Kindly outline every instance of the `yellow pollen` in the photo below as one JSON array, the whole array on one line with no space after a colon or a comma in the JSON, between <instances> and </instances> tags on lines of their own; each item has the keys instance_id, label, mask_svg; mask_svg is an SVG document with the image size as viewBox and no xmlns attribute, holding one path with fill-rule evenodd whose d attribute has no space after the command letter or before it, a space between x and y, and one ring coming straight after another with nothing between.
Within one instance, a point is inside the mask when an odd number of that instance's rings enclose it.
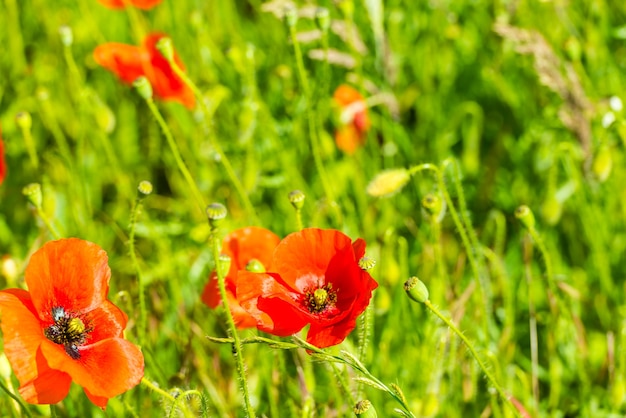
<instances>
[{"instance_id":1,"label":"yellow pollen","mask_svg":"<svg viewBox=\"0 0 626 418\"><path fill-rule=\"evenodd\" d=\"M324 306L326 302L328 295L327 291L321 288L314 291L314 299L317 306L320 307Z\"/></svg>"},{"instance_id":2,"label":"yellow pollen","mask_svg":"<svg viewBox=\"0 0 626 418\"><path fill-rule=\"evenodd\" d=\"M72 336L78 336L84 333L85 331L85 326L83 322L80 318L76 317L70 320L67 326L67 332Z\"/></svg>"}]
</instances>

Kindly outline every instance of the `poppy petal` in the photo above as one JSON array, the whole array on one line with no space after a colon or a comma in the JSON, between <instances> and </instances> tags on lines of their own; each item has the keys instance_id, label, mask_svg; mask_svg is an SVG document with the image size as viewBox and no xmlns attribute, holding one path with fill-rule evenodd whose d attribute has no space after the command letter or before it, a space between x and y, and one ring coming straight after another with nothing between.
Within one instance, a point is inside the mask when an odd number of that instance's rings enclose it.
<instances>
[{"instance_id":1,"label":"poppy petal","mask_svg":"<svg viewBox=\"0 0 626 418\"><path fill-rule=\"evenodd\" d=\"M58 349L58 345L46 340L41 345L42 352L48 361L50 367L68 373L74 381L85 389L92 395L99 397L111 398L124 392L138 384L143 377L144 369L144 358L138 347L128 341L121 338L110 338L91 345L79 347L80 359L74 360L63 351Z\"/></svg>"},{"instance_id":2,"label":"poppy petal","mask_svg":"<svg viewBox=\"0 0 626 418\"><path fill-rule=\"evenodd\" d=\"M71 238L48 242L33 254L25 271L25 278L33 303L39 314L40 319L51 322L51 310L55 307L62 307L71 311L76 314L81 314L92 310L105 301L109 289L110 269L107 264L108 260L106 252L94 243L75 238Z\"/></svg>"},{"instance_id":3,"label":"poppy petal","mask_svg":"<svg viewBox=\"0 0 626 418\"><path fill-rule=\"evenodd\" d=\"M106 408L109 398L105 397L97 396L92 394L85 388L83 388L84 391L89 400L95 405L99 407L104 410Z\"/></svg>"},{"instance_id":4,"label":"poppy petal","mask_svg":"<svg viewBox=\"0 0 626 418\"><path fill-rule=\"evenodd\" d=\"M4 342L4 351L11 365L14 372L21 384L35 380L38 375L36 358L37 350L45 338L43 334L40 322L28 291L20 289L9 289L0 292L0 310L1 326Z\"/></svg>"},{"instance_id":5,"label":"poppy petal","mask_svg":"<svg viewBox=\"0 0 626 418\"><path fill-rule=\"evenodd\" d=\"M350 86L346 85L340 85L335 91L333 95L333 99L341 106L347 106L357 101L364 101L363 97L357 90Z\"/></svg>"},{"instance_id":6,"label":"poppy petal","mask_svg":"<svg viewBox=\"0 0 626 418\"><path fill-rule=\"evenodd\" d=\"M36 378L20 386L19 391L20 394L26 402L34 404L54 404L60 402L68 395L72 380L68 374L57 370L51 369L42 353L41 349L39 349L36 356L36 368L38 373Z\"/></svg>"},{"instance_id":7,"label":"poppy petal","mask_svg":"<svg viewBox=\"0 0 626 418\"><path fill-rule=\"evenodd\" d=\"M273 253L280 240L278 236L272 232L264 228L252 226L236 230L230 233L225 237L222 252L231 257L232 260L231 269L244 270L248 262L253 259L260 261L266 269L269 269Z\"/></svg>"},{"instance_id":8,"label":"poppy petal","mask_svg":"<svg viewBox=\"0 0 626 418\"><path fill-rule=\"evenodd\" d=\"M267 330L260 326L259 329L277 336L289 336L294 334L299 331L311 321L310 315L305 313L295 304L278 297L268 298L258 297L258 308L270 317L273 322L271 329Z\"/></svg>"},{"instance_id":9,"label":"poppy petal","mask_svg":"<svg viewBox=\"0 0 626 418\"><path fill-rule=\"evenodd\" d=\"M344 234L335 230L325 230L314 228L306 228L301 231L293 233L284 238L276 248L272 263L272 271L280 272L280 276L288 286L298 289L302 294L307 288L320 286L325 284L325 272L330 261L337 251L351 245L351 239Z\"/></svg>"},{"instance_id":10,"label":"poppy petal","mask_svg":"<svg viewBox=\"0 0 626 418\"><path fill-rule=\"evenodd\" d=\"M149 56L147 52L138 47L119 43L106 43L95 48L93 55L95 61L101 66L117 75L122 80L127 83L131 83L141 76L145 75L144 68L145 63L149 61Z\"/></svg>"},{"instance_id":11,"label":"poppy petal","mask_svg":"<svg viewBox=\"0 0 626 418\"><path fill-rule=\"evenodd\" d=\"M287 300L289 305L293 305L298 295L287 288L277 281L273 274L257 273L253 273L245 271L240 271L238 275L237 284L237 298L242 308L256 319L258 328L264 331L273 333L274 323L271 316L265 311L260 309L258 305L260 297L271 298L283 298ZM297 328L295 332L304 327L305 323L298 323L292 326ZM289 333L284 335L291 335Z\"/></svg>"},{"instance_id":12,"label":"poppy petal","mask_svg":"<svg viewBox=\"0 0 626 418\"><path fill-rule=\"evenodd\" d=\"M118 9L126 7L126 5L131 5L138 8L145 10L149 9L159 4L163 0L128 0L125 5L124 0L98 0L101 4L107 7L114 9Z\"/></svg>"},{"instance_id":13,"label":"poppy petal","mask_svg":"<svg viewBox=\"0 0 626 418\"><path fill-rule=\"evenodd\" d=\"M85 315L84 320L87 329L92 329L88 334L87 344L110 338L121 338L127 322L127 316L119 308L106 299L102 304L92 311Z\"/></svg>"},{"instance_id":14,"label":"poppy petal","mask_svg":"<svg viewBox=\"0 0 626 418\"><path fill-rule=\"evenodd\" d=\"M364 141L364 136L360 134L356 127L352 124L341 126L335 133L335 141L338 148L344 152L350 155L354 153L359 146L363 145Z\"/></svg>"},{"instance_id":15,"label":"poppy petal","mask_svg":"<svg viewBox=\"0 0 626 418\"><path fill-rule=\"evenodd\" d=\"M331 326L325 326L325 325L313 322L307 334L307 342L320 348L323 348L335 345L340 344L355 327L356 325L356 319L358 315L350 315L342 321L335 323Z\"/></svg>"},{"instance_id":16,"label":"poppy petal","mask_svg":"<svg viewBox=\"0 0 626 418\"><path fill-rule=\"evenodd\" d=\"M235 290L233 281L226 277L226 289L229 306L235 324L239 329L256 327L257 323L256 319L243 309L234 294ZM202 296L202 301L211 308L214 309L221 304L221 300L218 282L214 272L209 281L205 287Z\"/></svg>"}]
</instances>

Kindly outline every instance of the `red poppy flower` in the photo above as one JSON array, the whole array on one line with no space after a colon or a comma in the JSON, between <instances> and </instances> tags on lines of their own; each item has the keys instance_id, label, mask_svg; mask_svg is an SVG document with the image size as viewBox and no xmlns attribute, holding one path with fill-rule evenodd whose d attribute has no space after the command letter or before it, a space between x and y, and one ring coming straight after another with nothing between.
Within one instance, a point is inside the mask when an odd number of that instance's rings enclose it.
<instances>
[{"instance_id":1,"label":"red poppy flower","mask_svg":"<svg viewBox=\"0 0 626 418\"><path fill-rule=\"evenodd\" d=\"M3 141L1 135L1 128L0 131L0 185L3 182L7 171L4 156L4 146Z\"/></svg>"},{"instance_id":2,"label":"red poppy flower","mask_svg":"<svg viewBox=\"0 0 626 418\"><path fill-rule=\"evenodd\" d=\"M102 4L107 7L115 9L123 8L129 5L142 9L146 10L151 8L159 4L163 0L97 0Z\"/></svg>"},{"instance_id":3,"label":"red poppy flower","mask_svg":"<svg viewBox=\"0 0 626 418\"><path fill-rule=\"evenodd\" d=\"M240 305L258 319L258 329L279 336L287 336L296 333L309 323L307 342L321 348L339 344L356 326L356 319L367 307L377 283L368 273L360 268L358 262L365 254L365 242L358 238L353 244L349 237L338 231L309 228L289 235L281 241L274 252L270 271L266 273L239 272L236 291ZM263 320L264 314L272 321Z\"/></svg>"},{"instance_id":4,"label":"red poppy flower","mask_svg":"<svg viewBox=\"0 0 626 418\"><path fill-rule=\"evenodd\" d=\"M141 47L118 43L108 43L98 46L94 51L94 58L97 63L115 74L124 82L131 83L141 76L145 76L151 83L155 96L161 99L177 101L189 108L193 108L195 104L195 98L193 92L174 72L168 62L159 52L156 47L157 42L166 35L158 33L147 35ZM184 71L184 65L175 52L174 58L179 67Z\"/></svg>"},{"instance_id":5,"label":"red poppy flower","mask_svg":"<svg viewBox=\"0 0 626 418\"><path fill-rule=\"evenodd\" d=\"M27 402L37 404L50 404L59 402L67 396L72 380L82 386L88 398L96 405L104 409L109 399L122 393L138 384L143 377L144 359L138 347L122 338L127 319L126 315L107 299L110 275L106 252L95 244L74 238L49 242L32 255L25 272L25 280L28 290L12 289L0 291L0 303L1 327L4 337L4 351L20 383L19 392Z\"/></svg>"},{"instance_id":6,"label":"red poppy flower","mask_svg":"<svg viewBox=\"0 0 626 418\"><path fill-rule=\"evenodd\" d=\"M340 121L340 126L335 134L335 140L338 148L349 154L354 153L358 147L363 145L366 137L366 133L370 126L370 121L367 112L367 105L363 97L358 91L351 87L346 85L340 85L334 93L333 98L341 110Z\"/></svg>"},{"instance_id":7,"label":"red poppy flower","mask_svg":"<svg viewBox=\"0 0 626 418\"><path fill-rule=\"evenodd\" d=\"M281 239L269 230L258 227L248 227L231 232L225 237L223 245L222 252L231 258L230 268L225 280L228 304L237 328L244 328L257 327L257 319L251 315L241 307L237 298L237 288L238 272L250 269L257 271L265 271L270 265L272 254ZM221 302L216 273L212 272L209 282L205 287L202 296L202 301L211 308L216 308Z\"/></svg>"}]
</instances>

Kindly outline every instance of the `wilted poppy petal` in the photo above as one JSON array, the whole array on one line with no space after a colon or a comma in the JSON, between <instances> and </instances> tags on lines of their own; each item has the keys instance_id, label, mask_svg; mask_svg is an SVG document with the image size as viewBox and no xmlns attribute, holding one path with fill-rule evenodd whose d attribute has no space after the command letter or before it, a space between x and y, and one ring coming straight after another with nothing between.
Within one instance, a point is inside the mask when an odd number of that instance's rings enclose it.
<instances>
[{"instance_id":1,"label":"wilted poppy petal","mask_svg":"<svg viewBox=\"0 0 626 418\"><path fill-rule=\"evenodd\" d=\"M138 347L126 340L119 338L113 338L104 340L91 345L86 345L79 348L80 358L75 361L64 352L58 349L58 345L46 340L42 344L41 349L51 368L63 371L69 374L75 382L87 390L94 396L110 398L120 394L137 385L143 376L144 368L144 358Z\"/></svg>"},{"instance_id":2,"label":"wilted poppy petal","mask_svg":"<svg viewBox=\"0 0 626 418\"><path fill-rule=\"evenodd\" d=\"M38 373L36 378L21 385L19 389L19 392L26 402L34 404L54 404L60 402L68 395L72 380L68 374L57 370L51 369L42 353L40 348L36 355L36 368Z\"/></svg>"},{"instance_id":3,"label":"wilted poppy petal","mask_svg":"<svg viewBox=\"0 0 626 418\"><path fill-rule=\"evenodd\" d=\"M41 343L45 338L43 334L41 324L31 300L29 293L20 289L9 289L0 292L0 312L1 326L4 342L4 351L11 365L14 372L21 384L32 381L38 377L38 369L36 361L36 354Z\"/></svg>"},{"instance_id":4,"label":"wilted poppy petal","mask_svg":"<svg viewBox=\"0 0 626 418\"><path fill-rule=\"evenodd\" d=\"M302 292L308 288L323 285L323 280L328 264L337 251L351 245L351 239L337 230L325 230L314 228L308 228L301 231L293 233L284 238L276 248L272 264L272 271L278 272L287 285Z\"/></svg>"},{"instance_id":5,"label":"wilted poppy petal","mask_svg":"<svg viewBox=\"0 0 626 418\"><path fill-rule=\"evenodd\" d=\"M115 9L123 8L127 6L133 6L142 9L146 10L151 8L159 4L163 0L97 0L102 4L107 7Z\"/></svg>"},{"instance_id":6,"label":"wilted poppy petal","mask_svg":"<svg viewBox=\"0 0 626 418\"><path fill-rule=\"evenodd\" d=\"M119 308L106 299L99 307L86 314L83 318L86 328L92 330L88 332L86 344L89 344L93 341L98 341L110 338L121 338L127 322L127 316Z\"/></svg>"},{"instance_id":7,"label":"wilted poppy petal","mask_svg":"<svg viewBox=\"0 0 626 418\"><path fill-rule=\"evenodd\" d=\"M91 311L105 300L108 292L110 275L110 270L107 263L108 259L106 252L94 243L75 238L70 238L49 242L33 254L25 271L25 279L34 305L42 320L50 322L51 308L56 307L62 307L77 314Z\"/></svg>"},{"instance_id":8,"label":"wilted poppy petal","mask_svg":"<svg viewBox=\"0 0 626 418\"><path fill-rule=\"evenodd\" d=\"M107 43L97 47L94 51L93 55L96 62L101 66L112 72L125 82L131 83L144 74L144 65L150 58L148 53L141 48L134 46L118 43Z\"/></svg>"}]
</instances>

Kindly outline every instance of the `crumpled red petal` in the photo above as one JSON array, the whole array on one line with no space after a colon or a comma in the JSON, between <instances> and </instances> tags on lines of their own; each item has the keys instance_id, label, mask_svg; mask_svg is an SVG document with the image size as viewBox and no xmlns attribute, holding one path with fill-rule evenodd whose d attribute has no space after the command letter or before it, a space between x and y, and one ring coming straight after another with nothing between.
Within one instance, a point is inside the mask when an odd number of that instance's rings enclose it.
<instances>
[{"instance_id":1,"label":"crumpled red petal","mask_svg":"<svg viewBox=\"0 0 626 418\"><path fill-rule=\"evenodd\" d=\"M106 252L94 243L75 238L70 238L48 242L33 254L25 271L25 278L32 300L41 320L51 323L51 311L54 306L70 307L76 315L91 311L103 303L106 299L109 287L110 271Z\"/></svg>"},{"instance_id":2,"label":"crumpled red petal","mask_svg":"<svg viewBox=\"0 0 626 418\"><path fill-rule=\"evenodd\" d=\"M127 83L131 83L144 74L144 63L150 60L148 52L139 47L120 43L106 43L95 48L93 55L96 62L101 66L117 75L122 80Z\"/></svg>"}]
</instances>

